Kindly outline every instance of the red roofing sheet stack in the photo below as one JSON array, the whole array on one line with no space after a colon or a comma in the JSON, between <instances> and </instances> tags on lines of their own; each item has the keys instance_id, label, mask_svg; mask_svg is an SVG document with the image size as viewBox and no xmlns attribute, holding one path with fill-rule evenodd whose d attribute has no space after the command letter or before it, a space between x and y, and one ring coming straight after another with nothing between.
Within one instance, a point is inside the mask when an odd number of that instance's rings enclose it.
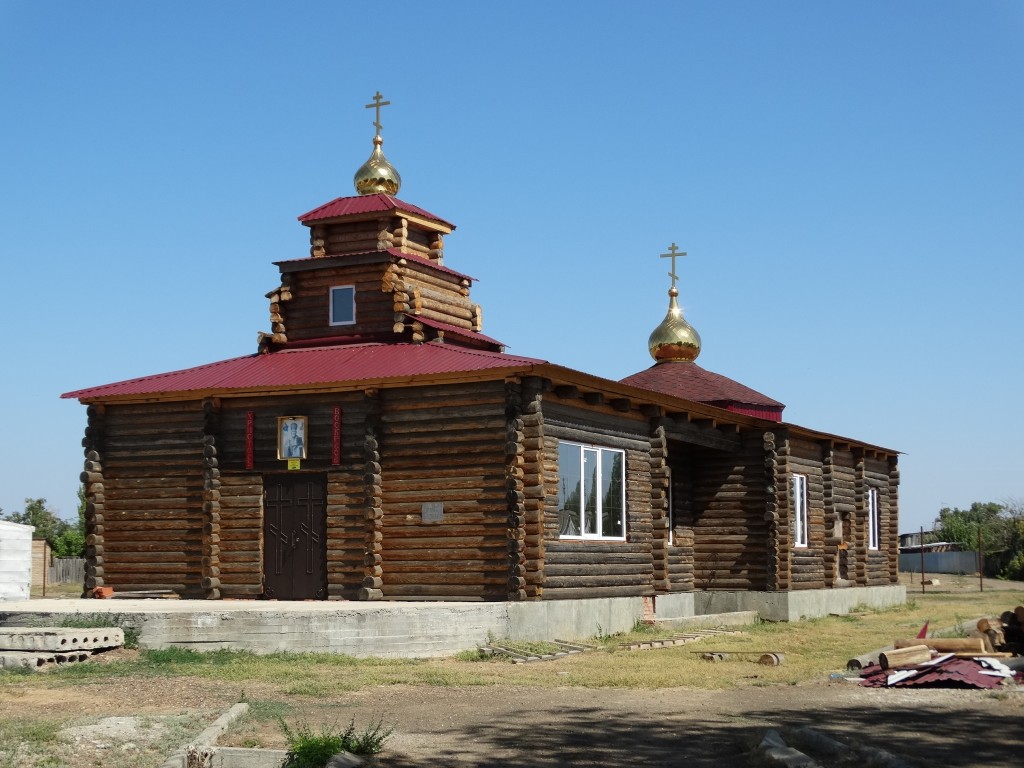
<instances>
[{"instance_id":1,"label":"red roofing sheet stack","mask_svg":"<svg viewBox=\"0 0 1024 768\"><path fill-rule=\"evenodd\" d=\"M996 660L980 658L958 658L950 654L927 663L904 668L884 669L876 664L864 668L861 672L861 685L875 688L920 686L929 687L988 689L999 687L1006 678L1020 681L1020 675L1009 671Z\"/></svg>"}]
</instances>

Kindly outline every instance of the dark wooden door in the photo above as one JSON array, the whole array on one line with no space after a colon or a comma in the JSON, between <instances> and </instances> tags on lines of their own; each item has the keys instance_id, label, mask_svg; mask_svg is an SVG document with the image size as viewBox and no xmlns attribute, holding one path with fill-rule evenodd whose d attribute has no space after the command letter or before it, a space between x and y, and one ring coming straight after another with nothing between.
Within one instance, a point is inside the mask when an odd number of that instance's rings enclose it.
<instances>
[{"instance_id":1,"label":"dark wooden door","mask_svg":"<svg viewBox=\"0 0 1024 768\"><path fill-rule=\"evenodd\" d=\"M264 477L264 592L267 597L285 600L326 599L326 477L322 475L272 475Z\"/></svg>"}]
</instances>

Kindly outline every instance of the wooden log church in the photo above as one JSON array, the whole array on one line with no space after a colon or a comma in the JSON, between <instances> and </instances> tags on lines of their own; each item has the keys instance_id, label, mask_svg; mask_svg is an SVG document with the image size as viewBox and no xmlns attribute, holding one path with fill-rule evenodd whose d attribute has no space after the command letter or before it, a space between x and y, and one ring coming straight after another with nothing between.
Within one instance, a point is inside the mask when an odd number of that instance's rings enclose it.
<instances>
[{"instance_id":1,"label":"wooden log church","mask_svg":"<svg viewBox=\"0 0 1024 768\"><path fill-rule=\"evenodd\" d=\"M889 585L897 583L897 451L783 422L783 404L695 364L701 341L678 307L673 244L668 313L648 340L654 366L616 382L541 360L504 353L501 343L482 333L481 308L470 299L471 278L444 263L444 239L455 226L397 197L401 178L383 155L378 92L373 153L355 175L356 195L332 200L298 218L309 230L309 257L277 262L281 283L268 294L270 333L261 333L256 353L200 366L66 393L88 405L83 480L87 502L87 589L171 590L186 598L526 601L662 595L716 590L778 592Z\"/></svg>"}]
</instances>

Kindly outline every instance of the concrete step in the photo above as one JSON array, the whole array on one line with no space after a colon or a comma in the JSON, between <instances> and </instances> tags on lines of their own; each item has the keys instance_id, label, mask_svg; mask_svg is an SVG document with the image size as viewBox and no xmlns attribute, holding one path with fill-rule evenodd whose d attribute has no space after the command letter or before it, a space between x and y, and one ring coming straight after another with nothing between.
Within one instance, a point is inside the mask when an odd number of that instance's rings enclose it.
<instances>
[{"instance_id":1,"label":"concrete step","mask_svg":"<svg viewBox=\"0 0 1024 768\"><path fill-rule=\"evenodd\" d=\"M655 625L659 627L667 627L685 629L748 626L754 624L758 618L758 611L738 611L732 612L698 615L686 617L671 617L659 618L655 620Z\"/></svg>"},{"instance_id":2,"label":"concrete step","mask_svg":"<svg viewBox=\"0 0 1024 768\"><path fill-rule=\"evenodd\" d=\"M106 627L96 628L45 628L41 627L23 628L0 627L0 653L8 651L39 651L62 652L115 648L124 645L124 633L122 629Z\"/></svg>"}]
</instances>

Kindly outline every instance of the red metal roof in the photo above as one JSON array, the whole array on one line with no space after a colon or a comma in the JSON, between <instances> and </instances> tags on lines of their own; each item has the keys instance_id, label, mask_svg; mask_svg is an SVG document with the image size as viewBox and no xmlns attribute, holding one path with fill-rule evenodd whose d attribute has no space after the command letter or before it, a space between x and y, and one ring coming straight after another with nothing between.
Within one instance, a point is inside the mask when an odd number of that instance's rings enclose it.
<instances>
[{"instance_id":1,"label":"red metal roof","mask_svg":"<svg viewBox=\"0 0 1024 768\"><path fill-rule=\"evenodd\" d=\"M458 278L474 282L476 278L457 271L431 260L421 256L402 251L393 247L380 251L363 251L324 257L309 257L273 262L277 266L334 259L341 259L369 254L386 253L394 257L408 260L410 262L415 263Z\"/></svg>"},{"instance_id":2,"label":"red metal roof","mask_svg":"<svg viewBox=\"0 0 1024 768\"><path fill-rule=\"evenodd\" d=\"M505 369L528 369L545 361L484 350L437 343L413 344L366 343L310 348L290 349L229 359L192 368L144 377L65 393L61 397L88 400L112 397L167 394L209 390L222 391L294 387L408 379L443 374Z\"/></svg>"},{"instance_id":3,"label":"red metal roof","mask_svg":"<svg viewBox=\"0 0 1024 768\"><path fill-rule=\"evenodd\" d=\"M424 217L443 224L452 229L456 228L453 224L421 208L384 193L378 194L341 197L335 199L299 216L298 220L304 224L308 224L317 221L345 216L372 213L381 213L398 210Z\"/></svg>"},{"instance_id":4,"label":"red metal roof","mask_svg":"<svg viewBox=\"0 0 1024 768\"><path fill-rule=\"evenodd\" d=\"M691 362L666 362L656 364L645 370L622 379L621 383L681 398L713 405L760 418L780 421L784 404L722 375L708 371Z\"/></svg>"}]
</instances>

